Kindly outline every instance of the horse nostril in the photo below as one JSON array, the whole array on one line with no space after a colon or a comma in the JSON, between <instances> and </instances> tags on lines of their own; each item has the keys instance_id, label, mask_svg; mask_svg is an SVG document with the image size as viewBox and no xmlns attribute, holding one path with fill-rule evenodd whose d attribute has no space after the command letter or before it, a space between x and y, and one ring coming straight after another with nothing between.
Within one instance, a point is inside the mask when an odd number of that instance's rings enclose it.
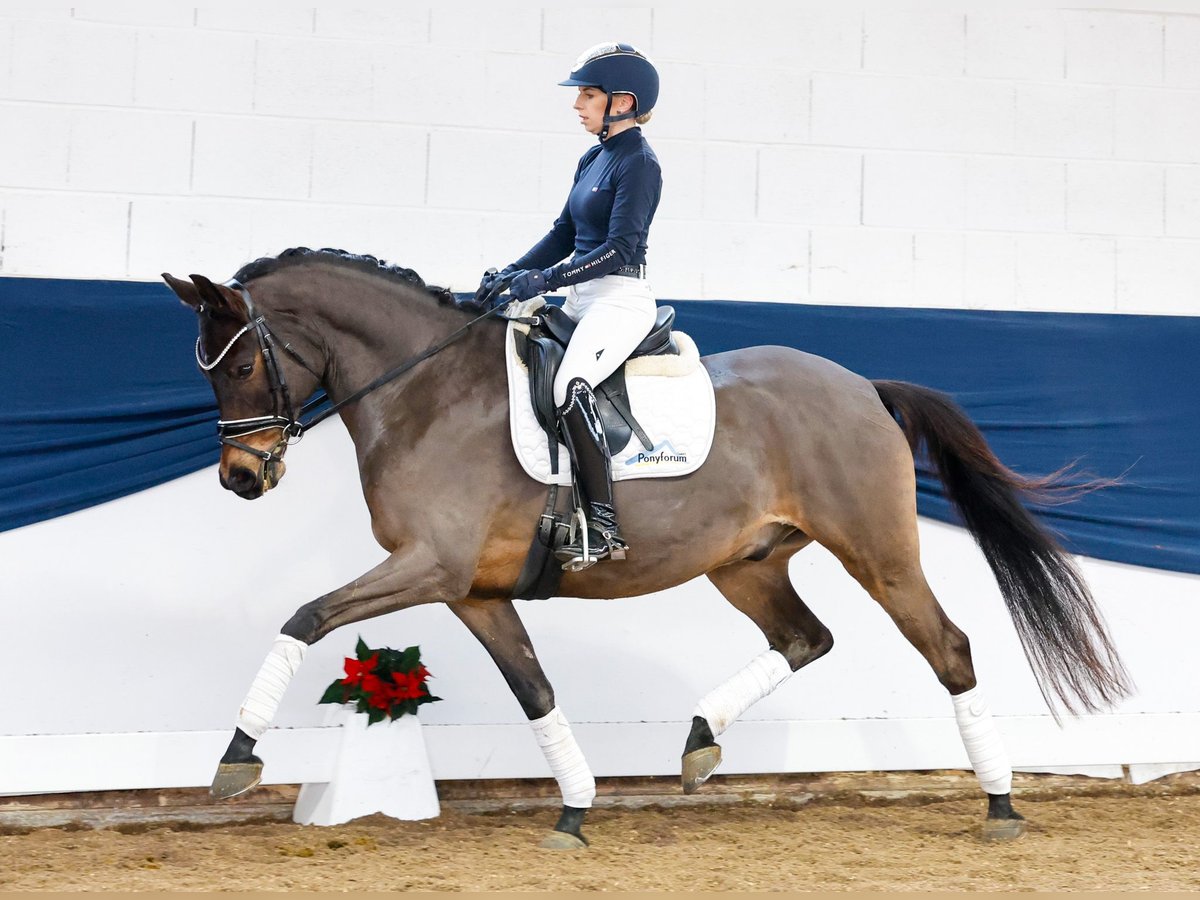
<instances>
[{"instance_id":1,"label":"horse nostril","mask_svg":"<svg viewBox=\"0 0 1200 900\"><path fill-rule=\"evenodd\" d=\"M235 493L244 493L254 488L257 481L257 477L255 473L248 469L240 467L236 467L231 470L227 479L227 485L229 489Z\"/></svg>"}]
</instances>

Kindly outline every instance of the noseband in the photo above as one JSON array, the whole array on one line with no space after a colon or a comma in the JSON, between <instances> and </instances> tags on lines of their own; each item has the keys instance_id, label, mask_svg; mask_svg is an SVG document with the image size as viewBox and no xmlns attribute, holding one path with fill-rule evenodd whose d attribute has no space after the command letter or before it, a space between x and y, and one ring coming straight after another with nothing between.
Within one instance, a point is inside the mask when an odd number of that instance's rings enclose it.
<instances>
[{"instance_id":1,"label":"noseband","mask_svg":"<svg viewBox=\"0 0 1200 900\"><path fill-rule=\"evenodd\" d=\"M325 402L327 397L324 391L304 405L297 414L294 408L284 373L274 349L279 346L319 380L321 376L288 343L280 343L268 326L263 316L257 313L248 290L238 281L230 281L225 285L239 291L248 313L248 321L227 343L212 362L205 362L201 356L199 335L195 347L196 362L207 373L217 366L239 340L248 333L254 333L264 362L273 405L273 414L239 419L219 419L217 425L219 442L257 457L260 461L260 476L267 489L277 478L277 472L287 446L300 440L306 431L354 401L389 382L424 360L434 355L461 337L472 327L484 319L497 316L503 312L503 306L498 306L472 320L436 344L384 374L344 399L333 404L305 423L300 419ZM259 450L237 439L268 429L280 429L280 438L269 450Z\"/></svg>"}]
</instances>

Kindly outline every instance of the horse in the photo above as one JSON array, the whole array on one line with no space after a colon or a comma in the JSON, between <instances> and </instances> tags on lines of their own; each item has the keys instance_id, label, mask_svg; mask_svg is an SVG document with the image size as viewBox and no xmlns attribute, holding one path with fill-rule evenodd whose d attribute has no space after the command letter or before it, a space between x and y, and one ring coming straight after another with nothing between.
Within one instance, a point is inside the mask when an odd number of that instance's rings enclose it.
<instances>
[{"instance_id":1,"label":"horse","mask_svg":"<svg viewBox=\"0 0 1200 900\"><path fill-rule=\"evenodd\" d=\"M871 381L819 356L779 346L760 346L702 357L716 395L716 432L706 465L681 478L622 481L614 487L630 557L563 575L560 596L598 599L651 594L705 575L731 604L758 625L770 648L699 702L680 757L683 791L697 790L721 762L717 737L756 701L834 647L832 634L803 601L788 577L788 559L814 541L831 552L891 618L950 695L962 739L988 802L982 838L1015 839L1027 826L1011 802L1011 769L975 676L968 638L944 613L925 578L918 555L915 464L924 452L993 571L1044 698L1072 713L1105 709L1130 692L1130 681L1087 586L1068 555L1022 503L1070 487L1062 471L1041 478L1018 475L997 460L979 429L948 396L901 381ZM511 448L503 356L505 333L496 316L478 316L409 269L340 250L296 248L246 264L225 284L200 275L163 277L178 298L198 314L197 362L212 385L220 417L219 483L243 499L256 499L281 482L287 445L304 429L294 401L324 390L352 438L374 536L389 556L352 582L300 606L283 625L248 693L210 789L215 798L234 796L260 783L263 762L254 752L307 648L340 626L421 604L444 603L488 651L524 712L563 794L561 814L541 846L576 849L587 846L582 827L596 784L511 599L547 489L523 473Z\"/></svg>"}]
</instances>

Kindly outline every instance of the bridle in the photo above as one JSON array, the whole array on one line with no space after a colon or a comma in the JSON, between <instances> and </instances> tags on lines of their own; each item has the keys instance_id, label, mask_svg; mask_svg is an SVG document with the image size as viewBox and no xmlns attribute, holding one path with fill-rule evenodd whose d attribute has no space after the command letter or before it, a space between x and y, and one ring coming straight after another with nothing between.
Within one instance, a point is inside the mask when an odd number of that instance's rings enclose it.
<instances>
[{"instance_id":1,"label":"bridle","mask_svg":"<svg viewBox=\"0 0 1200 900\"><path fill-rule=\"evenodd\" d=\"M217 426L219 442L255 456L260 460L260 477L266 490L278 481L279 467L287 447L302 438L305 432L344 407L389 382L457 340L476 324L503 311L504 305L497 306L467 323L437 343L385 373L347 397L329 406L307 421L301 420L327 401L327 393L323 390L296 411L283 369L280 365L276 348L284 350L319 381L322 376L288 343L280 342L262 315L258 314L248 289L234 279L224 285L239 292L247 310L248 320L210 363L201 357L200 336L196 339L195 356L200 369L207 373L215 368L244 335L253 333L264 361L266 375L271 393L273 410L271 414L237 419L218 419ZM269 450L260 450L238 439L248 435L277 428L281 435Z\"/></svg>"}]
</instances>

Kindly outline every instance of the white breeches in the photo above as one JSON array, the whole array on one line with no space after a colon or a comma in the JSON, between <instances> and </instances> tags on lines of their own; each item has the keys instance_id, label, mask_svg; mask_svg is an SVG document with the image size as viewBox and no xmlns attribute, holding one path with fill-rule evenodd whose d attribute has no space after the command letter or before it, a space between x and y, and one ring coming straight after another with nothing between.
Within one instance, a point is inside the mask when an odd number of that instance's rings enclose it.
<instances>
[{"instance_id":1,"label":"white breeches","mask_svg":"<svg viewBox=\"0 0 1200 900\"><path fill-rule=\"evenodd\" d=\"M615 275L610 275L569 287L564 310L577 324L556 377L554 387L555 404L560 407L566 402L567 386L573 378L583 378L593 389L614 372L645 337L653 326L656 314L655 298L647 280Z\"/></svg>"}]
</instances>

